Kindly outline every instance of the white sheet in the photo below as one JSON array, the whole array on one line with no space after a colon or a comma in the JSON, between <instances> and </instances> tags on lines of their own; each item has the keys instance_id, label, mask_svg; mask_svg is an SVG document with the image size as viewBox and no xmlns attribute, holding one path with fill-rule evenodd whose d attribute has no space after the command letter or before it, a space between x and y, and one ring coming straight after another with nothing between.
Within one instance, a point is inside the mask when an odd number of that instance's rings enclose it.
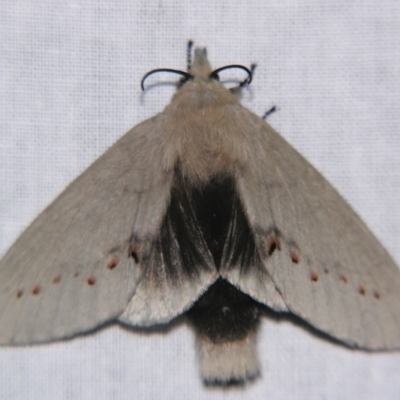
<instances>
[{"instance_id":1,"label":"white sheet","mask_svg":"<svg viewBox=\"0 0 400 400\"><path fill-rule=\"evenodd\" d=\"M90 0L60 1L0 0L0 253L4 253L22 230L64 187L130 127L161 110L168 102L173 90L172 86L159 86L142 95L138 82L146 71L159 67L186 68L186 39L208 47L210 60L215 67L233 63L258 63L254 81L244 95L244 104L260 115L273 104L280 109L268 121L314 164L349 201L400 265L400 2L385 0L346 1L246 0L223 1L195 0L124 1ZM271 399L305 398L310 399L397 399L400 392L400 354L372 354L351 351L313 336L308 332L289 323L277 323L264 319L259 337L259 351L263 377L244 389L212 390L202 387L196 362L192 332L184 324L165 334L143 335L112 327L92 335L54 344L28 348L0 348L0 397L6 399L181 399L224 398Z\"/></svg>"}]
</instances>

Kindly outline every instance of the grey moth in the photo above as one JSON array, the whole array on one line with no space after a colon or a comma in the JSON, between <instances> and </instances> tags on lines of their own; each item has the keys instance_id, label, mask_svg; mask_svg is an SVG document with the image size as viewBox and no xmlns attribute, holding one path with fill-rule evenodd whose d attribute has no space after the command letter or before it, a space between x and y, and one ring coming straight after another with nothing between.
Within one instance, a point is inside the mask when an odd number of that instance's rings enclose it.
<instances>
[{"instance_id":1,"label":"grey moth","mask_svg":"<svg viewBox=\"0 0 400 400\"><path fill-rule=\"evenodd\" d=\"M261 118L242 106L239 101L240 88L251 82L251 71L240 65L227 66L244 69L249 76L238 88L228 89L219 81L219 74L225 67L212 71L205 50L198 47L187 71L165 70L183 75L177 91L164 111L134 127L101 156L39 215L7 252L0 263L0 344L9 346L42 343L72 337L113 321L134 327L149 327L167 323L185 313L195 332L202 375L205 382L226 384L254 379L260 373L255 344L257 327L264 309L293 314L314 328L350 347L372 350L400 349L400 273L394 262L356 214L329 183L294 149Z\"/></svg>"}]
</instances>

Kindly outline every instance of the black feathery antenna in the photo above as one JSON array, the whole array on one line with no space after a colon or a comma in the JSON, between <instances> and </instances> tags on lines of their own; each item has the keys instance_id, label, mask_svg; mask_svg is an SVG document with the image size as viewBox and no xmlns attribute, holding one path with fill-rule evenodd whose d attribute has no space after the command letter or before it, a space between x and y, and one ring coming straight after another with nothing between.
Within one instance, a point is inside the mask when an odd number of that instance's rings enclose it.
<instances>
[{"instance_id":1,"label":"black feathery antenna","mask_svg":"<svg viewBox=\"0 0 400 400\"><path fill-rule=\"evenodd\" d=\"M210 74L210 78L214 79L219 80L219 78L218 74L222 71L227 69L236 68L241 69L247 72L248 76L239 86L241 87L245 84L250 84L250 83L252 79L252 71L246 67L241 65L235 64L231 64L233 65L229 65L222 67L221 67L215 70Z\"/></svg>"}]
</instances>

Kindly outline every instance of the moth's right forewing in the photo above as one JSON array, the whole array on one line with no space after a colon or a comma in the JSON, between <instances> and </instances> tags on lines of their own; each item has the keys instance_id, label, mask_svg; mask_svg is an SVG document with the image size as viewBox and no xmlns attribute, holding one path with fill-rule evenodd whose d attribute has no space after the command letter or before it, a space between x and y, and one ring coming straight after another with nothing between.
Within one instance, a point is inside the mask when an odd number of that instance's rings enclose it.
<instances>
[{"instance_id":1,"label":"moth's right forewing","mask_svg":"<svg viewBox=\"0 0 400 400\"><path fill-rule=\"evenodd\" d=\"M400 348L400 272L391 258L357 215L331 185L291 146L270 127L253 114L245 111L253 135L247 140L254 157L247 164L238 170L236 179L238 191L250 225L258 235L258 248L263 259L265 270L271 278L289 310L307 321L316 328L352 346L374 350Z\"/></svg>"},{"instance_id":2,"label":"moth's right forewing","mask_svg":"<svg viewBox=\"0 0 400 400\"><path fill-rule=\"evenodd\" d=\"M69 337L93 329L118 316L125 308L133 294L142 274L142 242L157 233L169 202L173 171L166 172L162 165L162 157L165 145L160 122L161 114L140 124L122 137L79 177L47 208L39 215L14 244L0 262L0 344L26 344L49 341Z\"/></svg>"}]
</instances>

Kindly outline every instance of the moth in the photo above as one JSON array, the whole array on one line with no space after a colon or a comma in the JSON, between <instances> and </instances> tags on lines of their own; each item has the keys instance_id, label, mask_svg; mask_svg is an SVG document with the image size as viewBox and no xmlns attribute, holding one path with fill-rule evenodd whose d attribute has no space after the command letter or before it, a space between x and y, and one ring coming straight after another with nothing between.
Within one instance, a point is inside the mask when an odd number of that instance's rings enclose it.
<instances>
[{"instance_id":1,"label":"moth","mask_svg":"<svg viewBox=\"0 0 400 400\"><path fill-rule=\"evenodd\" d=\"M247 381L258 376L259 368L255 345L257 328L263 308L298 316L311 326L348 346L368 350L391 350L400 349L400 273L394 262L356 214L329 183L293 148L261 118L239 104L240 90L251 81L252 71L239 64L211 70L205 49L197 48L186 72L167 69L150 71L144 79L155 72L168 71L182 75L176 94L165 110L131 129L74 181L36 218L4 256L0 264L0 344L5 345L27 345L74 337L113 320L132 327L149 327L167 323L185 313L196 332L198 356L204 382L222 384ZM219 80L219 72L232 67L243 69L249 75L237 88L227 89Z\"/></svg>"}]
</instances>

